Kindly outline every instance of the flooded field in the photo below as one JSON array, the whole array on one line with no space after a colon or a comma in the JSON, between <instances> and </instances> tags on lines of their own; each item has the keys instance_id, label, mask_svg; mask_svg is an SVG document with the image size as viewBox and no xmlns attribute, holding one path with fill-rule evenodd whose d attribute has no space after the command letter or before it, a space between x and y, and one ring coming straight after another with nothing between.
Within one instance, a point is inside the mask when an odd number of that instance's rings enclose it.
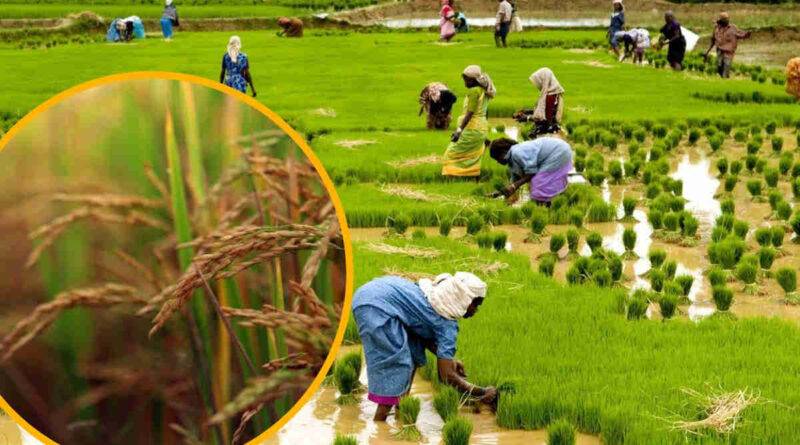
<instances>
[{"instance_id":1,"label":"flooded field","mask_svg":"<svg viewBox=\"0 0 800 445\"><path fill-rule=\"evenodd\" d=\"M608 19L587 18L567 19L545 19L521 18L523 27L548 28L598 28L608 26ZM396 18L383 20L381 24L389 28L396 29L418 28L423 29L439 26L440 18ZM469 17L468 22L470 27L493 27L496 21L495 17Z\"/></svg>"},{"instance_id":2,"label":"flooded field","mask_svg":"<svg viewBox=\"0 0 800 445\"><path fill-rule=\"evenodd\" d=\"M338 394L334 386L323 386L301 410L275 437L263 442L264 445L292 445L305 442L308 437L323 438L330 438L331 442L337 433L355 436L360 444L376 445L405 443L391 437L396 425L394 416L390 416L386 423L372 421L376 405L366 399L366 394L361 395L359 404L340 407L336 402ZM478 414L467 408L462 408L461 414L473 423L473 434L469 443L475 445L546 445L547 435L545 430L523 431L502 429L496 425L494 415L486 409ZM431 383L421 378L418 373L412 386L411 394L420 398L423 405L416 425L424 438L418 443L428 445L437 445L441 443L442 420L433 408L432 401L434 392ZM578 434L577 445L600 445L599 439L593 436ZM340 356L361 348L351 346L340 349ZM366 386L367 380L365 366L360 377L360 382Z\"/></svg>"}]
</instances>

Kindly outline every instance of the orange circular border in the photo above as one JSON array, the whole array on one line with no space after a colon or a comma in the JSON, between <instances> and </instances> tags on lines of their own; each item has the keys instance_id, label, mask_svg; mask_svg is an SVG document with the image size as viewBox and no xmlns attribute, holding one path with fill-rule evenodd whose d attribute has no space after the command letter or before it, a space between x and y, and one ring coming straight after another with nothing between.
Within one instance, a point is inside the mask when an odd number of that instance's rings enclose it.
<instances>
[{"instance_id":1,"label":"orange circular border","mask_svg":"<svg viewBox=\"0 0 800 445\"><path fill-rule=\"evenodd\" d=\"M0 151L2 151L15 135L29 122L61 101L93 88L118 82L132 80L154 79L184 81L214 89L235 98L260 112L287 134L301 149L317 171L334 205L342 232L345 255L346 283L344 303L338 329L330 350L321 370L304 393L288 412L270 427L247 444L251 445L269 438L285 425L311 398L321 385L336 357L342 342L348 322L354 282L353 255L350 234L342 204L333 184L322 164L303 137L292 128L279 116L262 103L243 93L239 92L212 80L192 75L161 71L140 71L113 75L95 79L70 88L52 97L35 108L16 123L0 140ZM4 411L30 434L47 445L58 444L38 431L21 417L0 394L0 408Z\"/></svg>"}]
</instances>

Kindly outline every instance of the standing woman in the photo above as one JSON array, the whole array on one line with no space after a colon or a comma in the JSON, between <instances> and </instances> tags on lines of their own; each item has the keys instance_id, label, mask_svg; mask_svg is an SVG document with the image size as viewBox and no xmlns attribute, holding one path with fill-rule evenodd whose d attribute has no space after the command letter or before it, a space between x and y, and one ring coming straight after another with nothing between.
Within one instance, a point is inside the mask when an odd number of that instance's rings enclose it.
<instances>
[{"instance_id":1,"label":"standing woman","mask_svg":"<svg viewBox=\"0 0 800 445\"><path fill-rule=\"evenodd\" d=\"M789 60L786 69L786 78L787 80L786 89L789 94L800 100L800 57L796 57Z\"/></svg>"},{"instance_id":2,"label":"standing woman","mask_svg":"<svg viewBox=\"0 0 800 445\"><path fill-rule=\"evenodd\" d=\"M672 11L665 12L665 24L660 31L661 35L659 39L659 47L665 43L668 43L668 50L667 59L673 70L679 71L683 69L682 65L685 55L687 44L682 32L680 23L676 19Z\"/></svg>"},{"instance_id":3,"label":"standing woman","mask_svg":"<svg viewBox=\"0 0 800 445\"><path fill-rule=\"evenodd\" d=\"M613 11L611 16L609 28L607 34L611 48L617 57L619 57L619 39L622 37L617 34L625 29L625 23L624 6L622 0L613 0Z\"/></svg>"},{"instance_id":4,"label":"standing woman","mask_svg":"<svg viewBox=\"0 0 800 445\"><path fill-rule=\"evenodd\" d=\"M449 42L456 33L454 21L456 14L453 5L453 0L442 0L442 7L440 11L440 41Z\"/></svg>"},{"instance_id":5,"label":"standing woman","mask_svg":"<svg viewBox=\"0 0 800 445\"><path fill-rule=\"evenodd\" d=\"M173 33L173 26L177 27L180 26L178 16L177 10L173 3L173 0L165 0L165 7L160 22L163 36L167 40L171 40Z\"/></svg>"},{"instance_id":6,"label":"standing woman","mask_svg":"<svg viewBox=\"0 0 800 445\"><path fill-rule=\"evenodd\" d=\"M495 96L496 92L492 79L476 65L470 65L462 72L462 78L467 89L462 112L458 122L458 127L452 135L451 142L445 151L442 175L458 177L479 177L481 168L481 158L485 150L485 143L488 130L487 112L489 100Z\"/></svg>"},{"instance_id":7,"label":"standing woman","mask_svg":"<svg viewBox=\"0 0 800 445\"><path fill-rule=\"evenodd\" d=\"M243 93L246 93L248 84L252 92L252 97L256 97L257 94L249 70L249 62L246 54L241 52L241 39L237 36L233 36L229 39L227 50L222 59L222 67L220 77L220 82Z\"/></svg>"},{"instance_id":8,"label":"standing woman","mask_svg":"<svg viewBox=\"0 0 800 445\"><path fill-rule=\"evenodd\" d=\"M458 272L454 275L442 274L433 279L422 279L417 283L395 276L386 276L374 279L356 290L353 297L352 309L364 350L368 379L368 400L378 404L374 419L378 421L385 421L391 409L399 404L400 398L409 392L416 369L426 364L426 348L437 356L436 366L441 382L457 388L461 392L478 398L484 403L495 405L497 401L497 390L492 387L479 387L467 381L463 365L455 359L459 319L473 317L485 298L487 287L485 283L472 273Z\"/></svg>"}]
</instances>

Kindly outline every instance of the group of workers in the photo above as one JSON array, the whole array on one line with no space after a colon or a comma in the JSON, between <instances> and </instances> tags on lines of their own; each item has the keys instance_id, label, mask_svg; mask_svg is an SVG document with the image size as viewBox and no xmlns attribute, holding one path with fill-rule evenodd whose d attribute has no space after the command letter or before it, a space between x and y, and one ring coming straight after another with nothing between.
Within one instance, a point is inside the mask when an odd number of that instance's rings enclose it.
<instances>
[{"instance_id":1,"label":"group of workers","mask_svg":"<svg viewBox=\"0 0 800 445\"><path fill-rule=\"evenodd\" d=\"M611 48L621 62L631 54L635 63L639 64L643 63L644 53L651 45L649 30L642 28L626 29L624 0L613 0L613 9L608 30L608 37ZM741 31L738 27L730 23L730 15L726 12L721 12L715 24L710 45L703 58L707 61L712 48L717 47L717 71L721 78L730 78L732 63L739 41L750 37L750 32ZM667 11L664 16L665 24L660 30L660 34L657 46L668 45L667 60L671 68L678 71L682 70L687 46L687 42L682 28L672 11ZM624 44L624 52L620 53L620 44Z\"/></svg>"},{"instance_id":2,"label":"group of workers","mask_svg":"<svg viewBox=\"0 0 800 445\"><path fill-rule=\"evenodd\" d=\"M512 31L518 32L522 30L522 23L516 13L516 6L513 0L498 0L498 9L495 19L495 26L494 33L495 43L497 47L507 47L507 35ZM455 9L453 0L441 0L441 8L439 12L440 20L439 26L440 30L440 41L448 42L458 33L467 32L469 28L466 17L463 12Z\"/></svg>"}]
</instances>

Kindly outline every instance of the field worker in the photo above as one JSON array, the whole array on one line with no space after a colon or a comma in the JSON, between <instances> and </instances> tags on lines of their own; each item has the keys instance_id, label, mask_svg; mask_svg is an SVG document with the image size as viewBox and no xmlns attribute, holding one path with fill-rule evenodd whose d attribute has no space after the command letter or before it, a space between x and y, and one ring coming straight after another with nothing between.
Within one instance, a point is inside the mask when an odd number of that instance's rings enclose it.
<instances>
[{"instance_id":1,"label":"field worker","mask_svg":"<svg viewBox=\"0 0 800 445\"><path fill-rule=\"evenodd\" d=\"M281 30L277 35L286 37L295 38L299 38L303 36L303 31L304 25L301 19L294 17L290 18L286 17L280 17L277 22Z\"/></svg>"},{"instance_id":2,"label":"field worker","mask_svg":"<svg viewBox=\"0 0 800 445\"><path fill-rule=\"evenodd\" d=\"M510 29L513 16L513 8L511 4L508 0L499 0L498 11L496 15L495 32L495 42L497 47L507 47L506 39Z\"/></svg>"},{"instance_id":3,"label":"field worker","mask_svg":"<svg viewBox=\"0 0 800 445\"><path fill-rule=\"evenodd\" d=\"M456 33L455 21L456 13L453 7L453 0L442 0L442 7L440 11L440 41L449 42Z\"/></svg>"},{"instance_id":4,"label":"field worker","mask_svg":"<svg viewBox=\"0 0 800 445\"><path fill-rule=\"evenodd\" d=\"M609 27L607 33L611 48L617 57L619 57L619 38L621 38L620 32L624 31L625 21L624 6L622 0L614 0L613 3L613 13L612 11Z\"/></svg>"},{"instance_id":5,"label":"field worker","mask_svg":"<svg viewBox=\"0 0 800 445\"><path fill-rule=\"evenodd\" d=\"M246 54L241 52L241 39L237 36L233 36L229 39L227 50L222 59L222 68L220 76L220 82L243 93L246 93L248 83L251 88L253 98L257 95L250 73L249 66L249 62Z\"/></svg>"},{"instance_id":6,"label":"field worker","mask_svg":"<svg viewBox=\"0 0 800 445\"><path fill-rule=\"evenodd\" d=\"M532 112L525 110L517 113L514 117L521 122L525 121L534 123L530 137L534 138L542 134L556 133L560 131L560 125L563 115L563 103L562 98L565 91L550 68L545 67L538 70L531 75L529 79L539 92L539 94L536 105Z\"/></svg>"},{"instance_id":7,"label":"field worker","mask_svg":"<svg viewBox=\"0 0 800 445\"><path fill-rule=\"evenodd\" d=\"M712 37L710 46L703 56L707 62L710 51L716 46L717 48L717 71L721 78L729 78L734 56L740 39L748 39L752 33L739 30L737 26L730 23L730 16L726 11L719 15Z\"/></svg>"},{"instance_id":8,"label":"field worker","mask_svg":"<svg viewBox=\"0 0 800 445\"><path fill-rule=\"evenodd\" d=\"M445 152L442 174L446 176L465 177L479 177L481 168L481 158L485 150L485 143L488 130L487 112L489 100L495 96L496 90L491 78L476 65L470 65L462 72L462 78L467 89L466 96L463 105L462 114L458 120L458 126L451 138L451 142Z\"/></svg>"},{"instance_id":9,"label":"field worker","mask_svg":"<svg viewBox=\"0 0 800 445\"><path fill-rule=\"evenodd\" d=\"M676 19L672 11L667 11L664 16L665 20L665 25L660 29L659 47L665 43L668 43L668 49L667 60L674 71L679 71L683 69L683 62L686 50L686 40L682 32L680 23Z\"/></svg>"},{"instance_id":10,"label":"field worker","mask_svg":"<svg viewBox=\"0 0 800 445\"><path fill-rule=\"evenodd\" d=\"M368 399L378 404L374 420L385 421L392 407L398 405L400 398L409 392L416 369L426 364L425 349L429 350L436 355L439 377L441 381L488 404L496 404L498 391L492 387L479 387L467 381L463 365L455 359L459 319L472 317L486 298L487 284L469 272L458 272L454 275L442 274L433 279L422 279L417 283L395 276L386 276L374 279L359 288L354 294L352 309L362 342L366 363L368 379Z\"/></svg>"},{"instance_id":11,"label":"field worker","mask_svg":"<svg viewBox=\"0 0 800 445\"><path fill-rule=\"evenodd\" d=\"M451 121L451 113L452 107L457 98L449 89L446 85L440 82L431 82L421 92L419 98L420 107L419 114L421 116L423 112L427 113L427 129L448 129Z\"/></svg>"},{"instance_id":12,"label":"field worker","mask_svg":"<svg viewBox=\"0 0 800 445\"><path fill-rule=\"evenodd\" d=\"M800 100L800 56L789 60L786 69L786 74L787 84L786 89L789 94Z\"/></svg>"},{"instance_id":13,"label":"field worker","mask_svg":"<svg viewBox=\"0 0 800 445\"><path fill-rule=\"evenodd\" d=\"M456 28L457 33L462 33L469 32L469 27L466 16L462 11L458 11L454 19L454 23Z\"/></svg>"},{"instance_id":14,"label":"field worker","mask_svg":"<svg viewBox=\"0 0 800 445\"><path fill-rule=\"evenodd\" d=\"M637 64L642 64L644 59L644 53L651 45L650 35L648 30L643 28L634 28L624 33L623 40L625 47L625 53L620 57L620 61L623 61L628 55L633 54L633 61Z\"/></svg>"},{"instance_id":15,"label":"field worker","mask_svg":"<svg viewBox=\"0 0 800 445\"><path fill-rule=\"evenodd\" d=\"M490 145L490 156L499 163L508 167L512 183L500 191L493 193L492 198L501 196L510 197L525 183L530 183L530 194L531 200L548 207L552 199L563 192L568 184L568 174L573 168L573 157L572 150L569 144L560 138L546 136L540 138L519 143L507 138L501 138L493 141Z\"/></svg>"},{"instance_id":16,"label":"field worker","mask_svg":"<svg viewBox=\"0 0 800 445\"><path fill-rule=\"evenodd\" d=\"M180 26L179 24L178 13L176 7L173 3L173 0L165 0L165 7L160 20L163 35L166 40L171 40L173 33L173 26Z\"/></svg>"}]
</instances>

